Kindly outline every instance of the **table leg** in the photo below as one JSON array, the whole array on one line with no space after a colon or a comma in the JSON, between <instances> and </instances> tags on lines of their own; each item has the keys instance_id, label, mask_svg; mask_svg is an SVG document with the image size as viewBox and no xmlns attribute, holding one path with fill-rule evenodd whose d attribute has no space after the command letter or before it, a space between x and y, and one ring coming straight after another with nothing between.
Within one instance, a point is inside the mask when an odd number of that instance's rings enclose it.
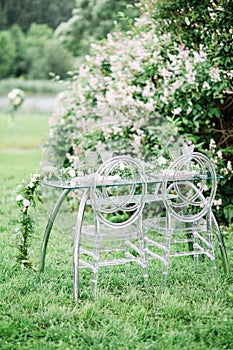
<instances>
[{"instance_id":1,"label":"table leg","mask_svg":"<svg viewBox=\"0 0 233 350\"><path fill-rule=\"evenodd\" d=\"M54 208L49 217L49 218L44 234L41 248L40 261L39 271L42 272L43 272L45 264L45 259L48 241L49 239L51 230L56 217L59 210L67 195L70 191L70 189L64 189L62 193L58 199Z\"/></svg>"},{"instance_id":2,"label":"table leg","mask_svg":"<svg viewBox=\"0 0 233 350\"><path fill-rule=\"evenodd\" d=\"M86 191L84 192L80 202L79 207L77 219L75 228L74 237L74 254L73 258L74 282L74 297L75 301L78 301L78 297L79 277L79 263L80 243L81 233L83 218L85 206L88 198L89 197L90 189L86 189Z\"/></svg>"},{"instance_id":3,"label":"table leg","mask_svg":"<svg viewBox=\"0 0 233 350\"><path fill-rule=\"evenodd\" d=\"M227 254L225 245L223 237L221 232L218 226L218 224L215 217L213 213L211 213L215 232L217 238L220 251L223 265L223 268L226 274L230 273L229 272L229 267Z\"/></svg>"}]
</instances>

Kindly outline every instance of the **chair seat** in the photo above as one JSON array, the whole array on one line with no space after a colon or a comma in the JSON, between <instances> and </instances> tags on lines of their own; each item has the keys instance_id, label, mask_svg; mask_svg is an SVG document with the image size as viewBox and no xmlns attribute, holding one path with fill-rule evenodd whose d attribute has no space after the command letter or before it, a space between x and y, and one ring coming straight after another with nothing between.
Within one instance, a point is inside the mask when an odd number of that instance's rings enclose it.
<instances>
[{"instance_id":1,"label":"chair seat","mask_svg":"<svg viewBox=\"0 0 233 350\"><path fill-rule=\"evenodd\" d=\"M152 192L152 194L146 194L144 197L144 203L151 203L155 202L155 196ZM139 204L141 201L141 195L134 195L131 199L130 203L133 204ZM116 204L120 204L122 201L123 196L114 196L114 203ZM156 198L156 201L162 201L163 199L162 195L158 195ZM102 199L102 202L100 199L99 204L100 208L101 206L101 205L105 203ZM88 205L92 205L91 204L90 198L87 202ZM107 200L106 203L108 203Z\"/></svg>"},{"instance_id":2,"label":"chair seat","mask_svg":"<svg viewBox=\"0 0 233 350\"><path fill-rule=\"evenodd\" d=\"M99 242L100 245L104 245L104 241L105 242L109 245L112 241L111 247L112 246L117 242L117 246L119 246L119 241L122 241L122 244L124 244L125 240L130 239L138 239L139 235L138 231L138 227L135 224L121 229L113 227L109 227L105 225L101 225L101 229L99 230L99 234L97 238ZM85 225L82 229L81 243L88 246L93 246L96 238L96 229L95 225Z\"/></svg>"},{"instance_id":3,"label":"chair seat","mask_svg":"<svg viewBox=\"0 0 233 350\"><path fill-rule=\"evenodd\" d=\"M202 218L195 222L181 222L174 218L172 218L171 227L176 231L183 232L187 232L191 231L193 232L195 227L198 227L198 231L199 230L206 232L207 230L207 226L206 219ZM162 232L166 232L166 225L167 225L166 221L166 217L158 217L160 218L155 218L145 219L143 222L144 228L147 230L152 229L152 227L155 231L156 229Z\"/></svg>"}]
</instances>

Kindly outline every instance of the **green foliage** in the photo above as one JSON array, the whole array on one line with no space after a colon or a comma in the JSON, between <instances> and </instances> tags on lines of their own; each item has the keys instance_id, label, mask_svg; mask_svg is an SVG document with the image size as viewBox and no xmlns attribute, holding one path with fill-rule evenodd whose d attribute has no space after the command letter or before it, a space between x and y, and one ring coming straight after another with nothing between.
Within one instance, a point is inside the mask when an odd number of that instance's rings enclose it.
<instances>
[{"instance_id":1,"label":"green foliage","mask_svg":"<svg viewBox=\"0 0 233 350\"><path fill-rule=\"evenodd\" d=\"M50 71L63 78L67 77L67 72L73 67L73 57L57 40L53 39L53 31L47 24L32 24L25 36L19 26L15 25L9 31L1 32L1 41L0 48L3 52L0 59L0 77L5 78L11 76L25 76L31 79L48 79Z\"/></svg>"},{"instance_id":2,"label":"green foliage","mask_svg":"<svg viewBox=\"0 0 233 350\"><path fill-rule=\"evenodd\" d=\"M11 68L11 74L17 77L18 76L22 75L24 73L24 69L23 65L25 52L26 48L26 43L25 36L21 28L17 25L13 25L9 30L12 36L12 39L15 45L16 51L16 55L14 61L14 63Z\"/></svg>"},{"instance_id":3,"label":"green foliage","mask_svg":"<svg viewBox=\"0 0 233 350\"><path fill-rule=\"evenodd\" d=\"M182 42L185 46L197 49L200 44L210 49L209 52L212 61L221 68L228 69L232 68L232 34L232 14L233 6L232 1L226 0L217 0L213 1L205 0L201 2L194 0L185 1L181 0L158 0L156 3L155 18L160 22L159 31L169 30L178 41Z\"/></svg>"},{"instance_id":4,"label":"green foliage","mask_svg":"<svg viewBox=\"0 0 233 350\"><path fill-rule=\"evenodd\" d=\"M23 183L18 189L18 193L16 199L18 205L20 209L20 216L18 220L18 226L16 229L16 236L18 243L18 247L19 251L17 259L23 269L26 265L26 267L30 267L35 268L30 260L28 251L30 244L30 239L34 231L35 221L31 214L31 208L34 208L36 204L36 200L41 201L41 190L39 186L40 184L40 174L35 174L31 176L29 183Z\"/></svg>"},{"instance_id":5,"label":"green foliage","mask_svg":"<svg viewBox=\"0 0 233 350\"><path fill-rule=\"evenodd\" d=\"M50 73L54 73L55 75L59 76L64 80L67 76L67 72L72 68L73 64L73 59L70 53L56 40L52 39L45 41L42 48L36 47L28 49L26 58L28 62L30 68L27 75L29 79L49 79Z\"/></svg>"},{"instance_id":6,"label":"green foliage","mask_svg":"<svg viewBox=\"0 0 233 350\"><path fill-rule=\"evenodd\" d=\"M45 44L48 40L53 38L53 30L46 24L38 24L34 23L32 24L31 24L29 29L27 32L26 37L26 41L27 47L36 47L39 49L43 50L43 48Z\"/></svg>"},{"instance_id":7,"label":"green foliage","mask_svg":"<svg viewBox=\"0 0 233 350\"><path fill-rule=\"evenodd\" d=\"M216 145L215 141L211 138L208 150L204 149L203 151L208 155L215 165L218 173L221 177L218 181L218 189L214 203L214 207L216 216L220 222L224 221L229 227L233 221L233 210L232 199L233 193L232 182L233 176L232 161L227 159L232 159L233 151L233 147L221 148Z\"/></svg>"},{"instance_id":8,"label":"green foliage","mask_svg":"<svg viewBox=\"0 0 233 350\"><path fill-rule=\"evenodd\" d=\"M135 4L138 0L119 1L107 0L93 0L89 1L85 0L76 0L76 7L73 11L72 17L66 22L61 23L56 30L55 34L74 56L81 56L86 54L89 52L91 43L97 40L104 39L114 28L114 21L118 21L121 29L125 30L129 29L132 19L138 15L138 10L131 5Z\"/></svg>"},{"instance_id":9,"label":"green foliage","mask_svg":"<svg viewBox=\"0 0 233 350\"><path fill-rule=\"evenodd\" d=\"M4 78L8 76L13 75L11 69L17 54L16 53L16 47L14 41L13 41L11 33L7 31L4 31L0 32L0 79Z\"/></svg>"},{"instance_id":10,"label":"green foliage","mask_svg":"<svg viewBox=\"0 0 233 350\"><path fill-rule=\"evenodd\" d=\"M25 37L25 52L23 60L20 67L22 71L29 79L49 79L49 73L53 72L58 75L65 79L67 71L71 69L73 64L72 57L62 45L57 41L53 37L53 31L48 25L44 24L32 24L29 29Z\"/></svg>"},{"instance_id":11,"label":"green foliage","mask_svg":"<svg viewBox=\"0 0 233 350\"><path fill-rule=\"evenodd\" d=\"M229 2L224 0L212 1L208 6L206 1L201 5L196 1L185 3L179 1L177 6L174 1L163 1L147 0L140 3L142 14L127 33L123 33L118 29L107 37L106 41L94 44L92 54L86 57L85 62L74 75L75 83L72 87L72 91L63 96L62 107L55 116L56 121L51 123L52 135L51 145L61 153L62 144L83 138L83 131L88 129L91 124L109 118L121 126L127 124L134 135L128 132L126 138L132 141L130 146L141 156L141 147L152 153L156 144L151 142L152 138L146 138L142 126L146 124L148 128L153 124L153 117L163 125L165 118L171 123L171 128L176 128L182 136L185 142L194 144L197 150L208 151L211 138L217 143L217 150L226 149L220 162L215 159L218 174L232 162L232 109L233 73L222 50L215 50L216 45L232 53L232 47L229 43L229 38L232 34L233 28L229 18ZM229 190L227 182L232 180L232 170L224 183L219 189L218 195L225 197ZM226 13L227 20L225 25L222 20L222 13ZM73 146L79 152L79 141ZM219 216L224 221L224 214L222 210ZM205 32L206 38L202 40L203 36L202 28ZM83 3L87 10L87 1ZM132 125L138 126L132 129Z\"/></svg>"},{"instance_id":12,"label":"green foliage","mask_svg":"<svg viewBox=\"0 0 233 350\"><path fill-rule=\"evenodd\" d=\"M23 33L19 26L15 25L8 31L2 31L0 39L0 50L2 53L0 60L0 78L6 78L12 76L24 76L30 79L48 79L51 72L64 78L67 78L67 73L73 66L73 57L59 42L53 38L53 30L46 24L37 24L33 23L26 34Z\"/></svg>"},{"instance_id":13,"label":"green foliage","mask_svg":"<svg viewBox=\"0 0 233 350\"><path fill-rule=\"evenodd\" d=\"M232 121L231 114L232 110L227 110L226 105L232 97L223 91L233 91L232 78L233 54L232 39L233 31L232 20L233 2L228 0L211 1L207 0L201 2L193 0L188 1L158 0L155 7L154 12L151 8L151 15L159 24L156 29L160 36L165 32L171 33L172 40L176 43L182 43L187 49L194 49L195 53L202 47L207 55L207 60L200 71L198 68L198 64L194 67L197 71L198 84L200 85L200 78L204 81L209 81L207 76L208 68L219 73L218 84L214 84L209 90L195 88L190 91L185 87L174 97L178 100L187 101L187 97L191 96L190 100L192 101L194 114L190 119L182 113L175 117L180 127L180 131L184 133L190 133L197 143L202 142L208 143L212 137L223 147L231 145L233 141L232 136ZM153 6L153 0L148 2Z\"/></svg>"},{"instance_id":14,"label":"green foliage","mask_svg":"<svg viewBox=\"0 0 233 350\"><path fill-rule=\"evenodd\" d=\"M121 18L122 28L127 29L130 21L128 21L127 16L131 18L135 16L138 11L132 7L126 9L126 5L125 1L114 1L110 0L85 2L84 0L77 2L77 7L74 11L74 16L70 19L68 23L62 23L60 27L66 29L56 30L62 34L54 37L53 31L54 29L54 21L60 24L70 10L71 16L72 1L67 2L64 5L62 1L54 1L51 3L34 1L22 0L20 7L18 2L15 6L11 0L7 3L0 3L0 24L6 23L6 27L12 36L12 40L8 39L6 43L2 42L0 50L3 50L0 63L0 78L6 78L12 76L23 76L33 79L48 79L49 73L51 72L64 78L67 76L66 72L72 70L74 62L71 53L77 53L83 55L88 53L91 41L105 37L114 27L113 22L118 17L117 13L121 10ZM59 12L62 8L62 16L59 18ZM136 0L130 0L129 5ZM37 19L33 20L36 13ZM4 37L8 35L6 30ZM20 11L22 6L24 12ZM48 41L53 39L53 43ZM68 49L70 53L64 48Z\"/></svg>"},{"instance_id":15,"label":"green foliage","mask_svg":"<svg viewBox=\"0 0 233 350\"><path fill-rule=\"evenodd\" d=\"M71 16L72 10L75 5L75 0L54 0L49 2L46 0L22 0L18 1L12 0L0 0L0 30L5 29L10 29L11 25L18 24L21 28L26 33L32 23L47 24L52 28L55 29L61 22L67 20Z\"/></svg>"}]
</instances>

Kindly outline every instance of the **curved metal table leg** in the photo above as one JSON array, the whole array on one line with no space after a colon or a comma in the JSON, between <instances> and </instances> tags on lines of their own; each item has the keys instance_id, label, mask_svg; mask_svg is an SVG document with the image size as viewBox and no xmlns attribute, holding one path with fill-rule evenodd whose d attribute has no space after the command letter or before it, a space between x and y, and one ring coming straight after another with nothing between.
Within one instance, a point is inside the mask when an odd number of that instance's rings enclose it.
<instances>
[{"instance_id":1,"label":"curved metal table leg","mask_svg":"<svg viewBox=\"0 0 233 350\"><path fill-rule=\"evenodd\" d=\"M218 243L221 255L223 266L223 268L226 274L230 273L229 272L229 267L227 254L225 245L223 237L221 232L219 228L215 217L213 213L211 213L212 217L212 219L216 235L217 239L218 239Z\"/></svg>"},{"instance_id":2,"label":"curved metal table leg","mask_svg":"<svg viewBox=\"0 0 233 350\"><path fill-rule=\"evenodd\" d=\"M73 267L74 279L74 297L75 301L78 301L78 296L79 276L79 261L80 243L82 224L85 206L88 198L89 197L90 189L86 189L86 191L84 192L80 202L79 207L77 219L75 228L74 239Z\"/></svg>"},{"instance_id":3,"label":"curved metal table leg","mask_svg":"<svg viewBox=\"0 0 233 350\"><path fill-rule=\"evenodd\" d=\"M45 264L45 259L48 241L49 239L51 230L56 217L59 210L65 198L70 191L72 189L65 189L60 196L54 208L49 217L49 218L44 234L41 248L40 261L39 271L42 272L43 272Z\"/></svg>"}]
</instances>

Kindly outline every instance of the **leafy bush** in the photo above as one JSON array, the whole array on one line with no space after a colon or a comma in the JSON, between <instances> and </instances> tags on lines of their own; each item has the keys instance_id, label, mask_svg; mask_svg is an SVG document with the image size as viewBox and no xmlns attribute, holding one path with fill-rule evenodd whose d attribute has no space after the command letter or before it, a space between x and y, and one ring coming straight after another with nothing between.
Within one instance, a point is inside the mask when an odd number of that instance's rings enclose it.
<instances>
[{"instance_id":1,"label":"leafy bush","mask_svg":"<svg viewBox=\"0 0 233 350\"><path fill-rule=\"evenodd\" d=\"M177 46L182 45L193 57L193 62L190 62L186 73L193 76L193 84L182 86L182 89L176 90L174 98L181 101L180 106L183 110L174 117L179 123L181 131L192 134L198 142L208 143L212 137L224 148L231 145L233 141L232 134L232 119L227 106L231 103L232 110L232 99L230 93L233 89L232 81L233 75L232 67L233 61L232 35L233 37L232 14L233 6L231 1L226 0L212 1L207 0L200 2L192 0L185 2L181 0L176 1L172 0L157 0L155 10L151 10L151 15L159 22L156 31L160 35L168 31L171 35L171 39ZM186 117L187 108L182 108L183 101L187 101L192 103L192 109L191 118ZM197 56L201 48L202 58ZM175 66L174 60L172 65Z\"/></svg>"},{"instance_id":2,"label":"leafy bush","mask_svg":"<svg viewBox=\"0 0 233 350\"><path fill-rule=\"evenodd\" d=\"M216 38L213 33L208 42L197 39L195 43L191 42L192 32L196 27L195 20L189 34L183 34L182 26L178 37L175 19L166 17L161 20L158 16L162 13L163 3L152 0L141 1L142 16L135 20L135 24L127 34L117 31L108 37L104 43L92 45L93 50L91 55L86 57L86 61L73 76L72 91L60 95L61 104L50 120L51 129L49 142L57 153L72 146L73 152L78 155L86 144L81 142L86 132L99 122L111 121L118 124L118 134L122 133L121 126L127 126L123 133L125 139L130 139L135 151L140 152L140 146L153 154L154 149L163 149L165 144L169 144L169 136L157 137L158 131L155 126L163 126L166 120L171 124L170 128L179 132L187 143L194 143L198 150L209 152L209 144L211 139L220 140L218 127L223 119L221 108L225 100L224 91L232 90L233 71L229 70L228 63L224 66L224 57L221 56L221 66L216 60L222 52L212 53ZM229 138L226 144L222 143L216 146L216 153L223 147L221 162L215 159L219 174L226 168L230 171L219 189L218 197L223 197L230 206L230 200L226 195L233 174L231 168L232 146ZM228 11L228 3L224 0L219 0L218 7L213 0L207 9L211 15L205 19L210 29L213 13L218 17L220 5L222 11ZM184 23L188 22L200 8L197 2L193 1L189 8L193 15L188 19L184 19ZM178 13L184 15L186 7L180 6ZM218 217L224 221L224 214L222 210ZM165 0L164 10L169 2ZM203 16L201 11L198 18ZM211 153L216 159L216 154ZM145 136L147 132L150 137Z\"/></svg>"}]
</instances>

